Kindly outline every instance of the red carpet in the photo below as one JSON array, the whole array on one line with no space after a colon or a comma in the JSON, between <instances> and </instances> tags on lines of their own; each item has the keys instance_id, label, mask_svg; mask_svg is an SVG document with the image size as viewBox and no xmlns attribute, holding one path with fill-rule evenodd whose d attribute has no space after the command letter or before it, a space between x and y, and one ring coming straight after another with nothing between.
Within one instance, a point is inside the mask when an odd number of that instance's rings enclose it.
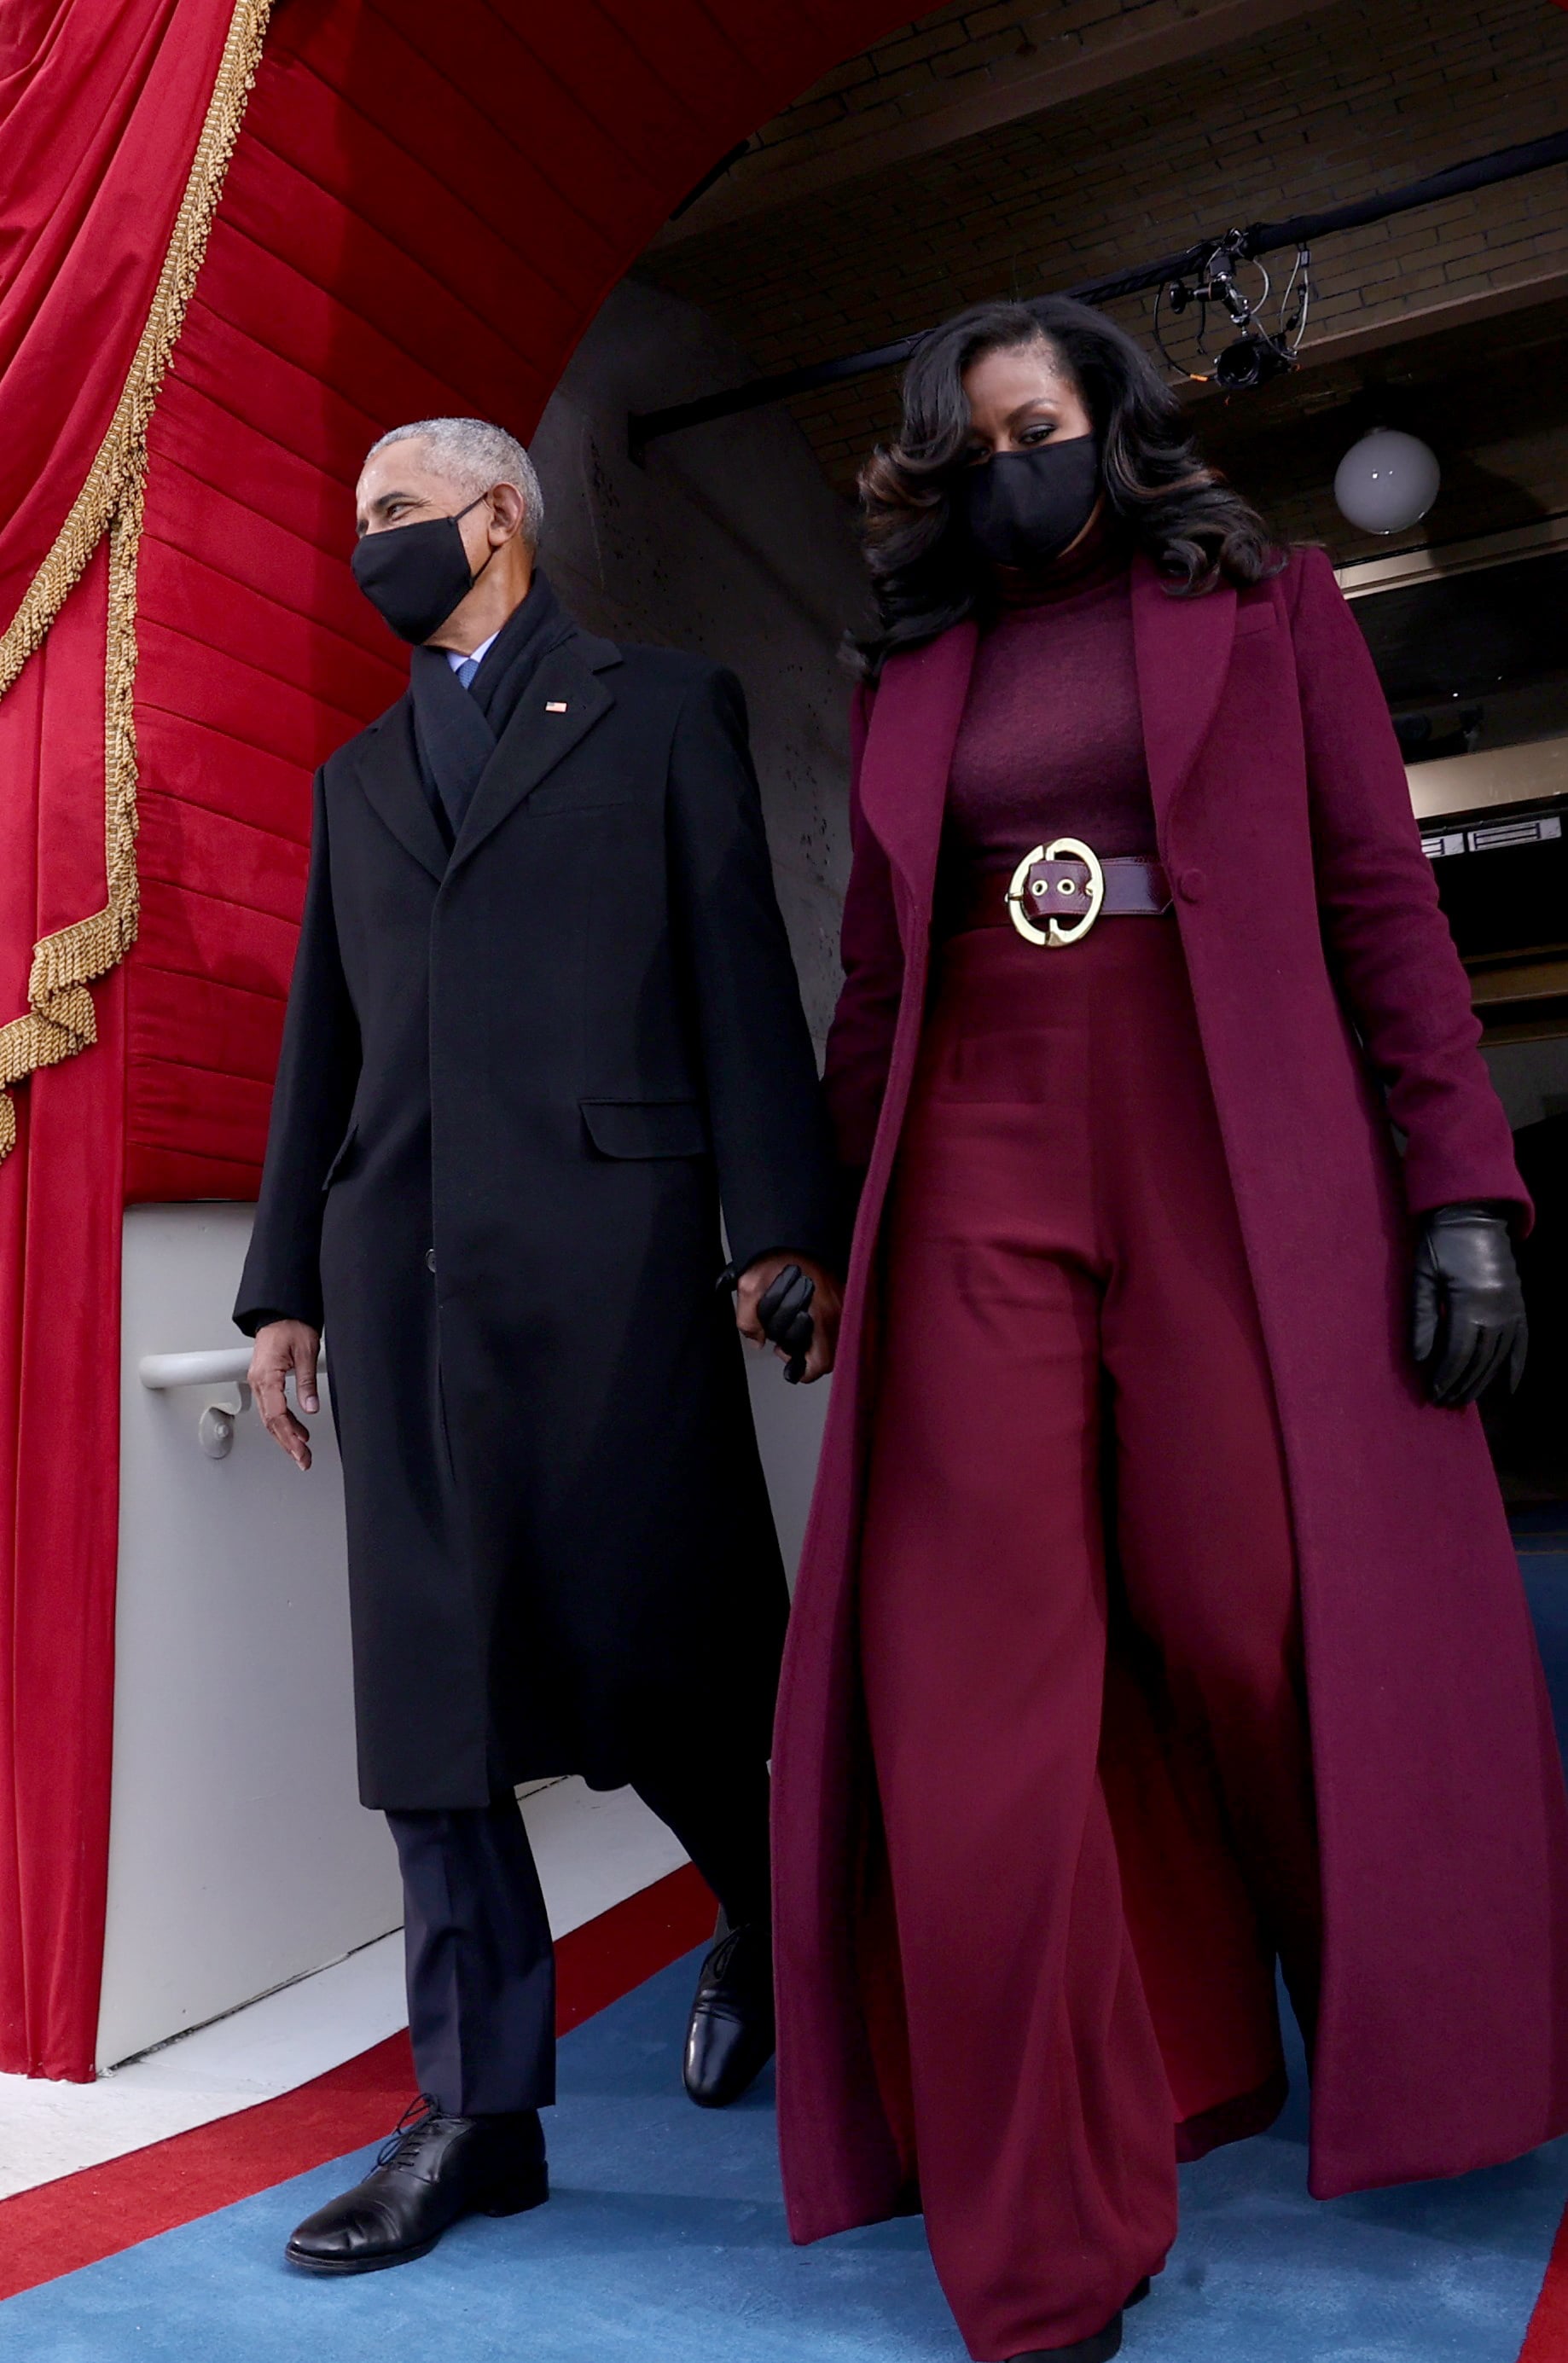
<instances>
[{"instance_id":1,"label":"red carpet","mask_svg":"<svg viewBox=\"0 0 1568 2363\"><path fill-rule=\"evenodd\" d=\"M0 2202L0 2300L80 2268L312 2169L387 2134L415 2092L414 2072L406 2035L402 2033L296 2090L158 2144ZM564 1937L557 1946L559 2032L563 2033L638 1986L712 1934L715 1902L695 1869L687 1865ZM1558 2351L1551 2347L1530 2363L1549 2363Z\"/></svg>"},{"instance_id":2,"label":"red carpet","mask_svg":"<svg viewBox=\"0 0 1568 2363\"><path fill-rule=\"evenodd\" d=\"M1568 2363L1568 2214L1564 2216L1554 2243L1544 2282L1519 2357L1519 2363Z\"/></svg>"}]
</instances>

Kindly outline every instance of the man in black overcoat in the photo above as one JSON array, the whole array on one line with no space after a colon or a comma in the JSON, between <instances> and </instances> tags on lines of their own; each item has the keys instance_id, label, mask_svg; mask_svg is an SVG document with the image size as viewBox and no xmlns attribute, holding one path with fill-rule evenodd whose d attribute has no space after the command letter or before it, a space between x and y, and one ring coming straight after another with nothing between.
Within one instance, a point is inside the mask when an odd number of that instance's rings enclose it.
<instances>
[{"instance_id":1,"label":"man in black overcoat","mask_svg":"<svg viewBox=\"0 0 1568 2363\"><path fill-rule=\"evenodd\" d=\"M412 650L409 693L328 760L316 780L310 872L256 1223L235 1315L256 1343L250 1378L269 1429L305 1470L308 1433L285 1397L313 1414L324 1321L345 1483L361 1798L388 1814L404 1872L410 2021L422 2100L370 2179L298 2227L288 2256L317 2271L370 2270L424 2253L463 2212L512 2213L547 2195L539 2108L554 2097L550 1933L514 1787L526 1779L579 1772L598 1788L630 1783L676 1834L719 1897L723 1917L687 2029L686 2086L710 2106L743 2090L772 2051L766 1764L786 1592L751 1420L737 1326L810 1380L829 1368L838 1313L836 1187L814 1061L773 887L739 682L698 658L614 644L578 628L535 565L542 502L527 452L502 430L469 419L403 428L373 447L359 483L356 579Z\"/></svg>"}]
</instances>

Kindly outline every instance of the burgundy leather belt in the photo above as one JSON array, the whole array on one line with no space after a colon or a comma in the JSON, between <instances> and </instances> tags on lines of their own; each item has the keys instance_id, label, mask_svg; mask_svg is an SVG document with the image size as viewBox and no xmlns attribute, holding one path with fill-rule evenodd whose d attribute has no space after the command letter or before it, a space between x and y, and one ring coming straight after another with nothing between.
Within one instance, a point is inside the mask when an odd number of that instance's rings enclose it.
<instances>
[{"instance_id":1,"label":"burgundy leather belt","mask_svg":"<svg viewBox=\"0 0 1568 2363\"><path fill-rule=\"evenodd\" d=\"M1048 948L1066 947L1082 939L1101 916L1162 915L1172 908L1172 890L1166 872L1157 860L1140 857L1097 858L1080 839L1056 838L1049 847L1036 847L1010 874L989 871L975 871L958 886L943 908L944 932L957 933L982 926L1012 925L1026 940Z\"/></svg>"}]
</instances>

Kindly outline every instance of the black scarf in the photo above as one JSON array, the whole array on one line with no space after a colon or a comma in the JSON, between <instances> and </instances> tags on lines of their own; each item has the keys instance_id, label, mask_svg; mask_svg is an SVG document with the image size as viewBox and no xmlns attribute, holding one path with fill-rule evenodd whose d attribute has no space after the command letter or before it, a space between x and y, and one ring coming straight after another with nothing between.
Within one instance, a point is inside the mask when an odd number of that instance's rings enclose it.
<instances>
[{"instance_id":1,"label":"black scarf","mask_svg":"<svg viewBox=\"0 0 1568 2363\"><path fill-rule=\"evenodd\" d=\"M528 593L497 634L469 686L462 686L442 649L419 645L411 651L410 681L417 751L427 794L449 849L454 844L480 782L541 659L576 629L543 573L536 571Z\"/></svg>"}]
</instances>

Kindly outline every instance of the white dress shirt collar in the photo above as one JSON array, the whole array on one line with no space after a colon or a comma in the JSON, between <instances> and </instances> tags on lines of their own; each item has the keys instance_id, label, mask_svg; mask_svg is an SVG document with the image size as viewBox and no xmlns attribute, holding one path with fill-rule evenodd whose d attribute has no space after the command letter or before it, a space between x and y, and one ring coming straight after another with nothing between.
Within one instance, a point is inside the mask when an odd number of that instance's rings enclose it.
<instances>
[{"instance_id":1,"label":"white dress shirt collar","mask_svg":"<svg viewBox=\"0 0 1568 2363\"><path fill-rule=\"evenodd\" d=\"M455 671L471 657L481 663L499 634L495 632L472 651L445 650L450 667Z\"/></svg>"}]
</instances>

